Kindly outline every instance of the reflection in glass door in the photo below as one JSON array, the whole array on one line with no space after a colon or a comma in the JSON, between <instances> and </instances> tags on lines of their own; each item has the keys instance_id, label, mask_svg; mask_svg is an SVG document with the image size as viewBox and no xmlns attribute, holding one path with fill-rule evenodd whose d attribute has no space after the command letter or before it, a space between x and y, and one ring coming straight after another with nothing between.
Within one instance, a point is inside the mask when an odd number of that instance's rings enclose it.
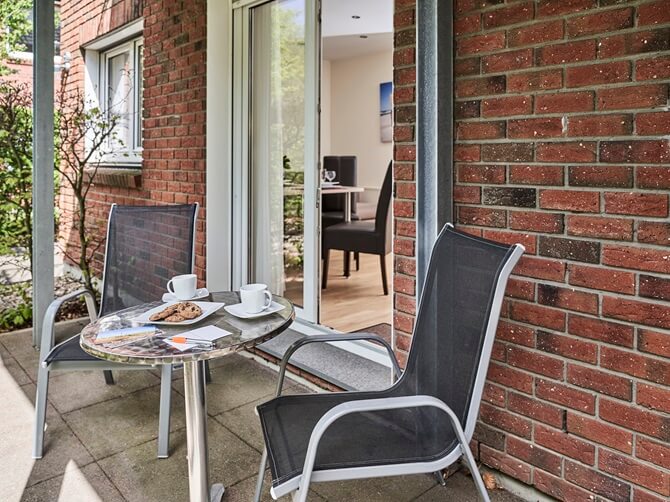
<instances>
[{"instance_id":1,"label":"reflection in glass door","mask_svg":"<svg viewBox=\"0 0 670 502\"><path fill-rule=\"evenodd\" d=\"M248 280L267 284L272 292L285 296L301 309L298 313L307 320L317 321L318 289L317 189L318 170L317 141L317 45L307 41L316 39L314 2L309 0L274 0L249 6L241 20L248 28L248 35L242 37L242 44L249 44L244 52L236 51L236 55L246 55L248 81L240 85L246 94L246 110L241 111L248 116L248 130L246 172L247 185L246 232L248 247Z\"/></svg>"}]
</instances>

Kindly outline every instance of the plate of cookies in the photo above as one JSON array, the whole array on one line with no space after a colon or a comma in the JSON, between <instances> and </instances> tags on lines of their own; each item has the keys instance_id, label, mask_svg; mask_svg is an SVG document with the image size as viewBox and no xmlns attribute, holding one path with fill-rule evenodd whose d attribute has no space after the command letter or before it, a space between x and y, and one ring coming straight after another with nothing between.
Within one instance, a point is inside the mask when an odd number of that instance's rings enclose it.
<instances>
[{"instance_id":1,"label":"plate of cookies","mask_svg":"<svg viewBox=\"0 0 670 502\"><path fill-rule=\"evenodd\" d=\"M172 301L149 310L132 320L142 323L149 323L159 325L187 325L196 323L204 319L225 305L221 302Z\"/></svg>"}]
</instances>

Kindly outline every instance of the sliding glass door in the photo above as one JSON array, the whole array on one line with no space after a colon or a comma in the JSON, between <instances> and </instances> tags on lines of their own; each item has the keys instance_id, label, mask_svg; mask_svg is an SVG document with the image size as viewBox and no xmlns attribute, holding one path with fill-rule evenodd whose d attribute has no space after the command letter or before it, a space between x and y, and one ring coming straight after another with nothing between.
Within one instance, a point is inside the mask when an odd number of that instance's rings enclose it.
<instances>
[{"instance_id":1,"label":"sliding glass door","mask_svg":"<svg viewBox=\"0 0 670 502\"><path fill-rule=\"evenodd\" d=\"M318 187L318 22L315 2L310 0L274 0L267 2L246 2L234 12L234 133L235 193L237 252L238 282L263 282L274 292L287 297L297 306L301 317L314 322L318 320L319 281L317 193Z\"/></svg>"}]
</instances>

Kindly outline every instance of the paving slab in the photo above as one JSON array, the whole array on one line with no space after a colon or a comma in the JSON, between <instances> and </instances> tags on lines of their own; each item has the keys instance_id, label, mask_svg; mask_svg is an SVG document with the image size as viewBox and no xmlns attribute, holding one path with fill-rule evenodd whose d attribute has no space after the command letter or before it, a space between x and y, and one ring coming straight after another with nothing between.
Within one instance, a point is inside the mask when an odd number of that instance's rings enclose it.
<instances>
[{"instance_id":1,"label":"paving slab","mask_svg":"<svg viewBox=\"0 0 670 502\"><path fill-rule=\"evenodd\" d=\"M400 502L410 501L423 494L438 483L433 476L422 474L412 475L344 481L315 483L310 486L316 493L330 501ZM461 501L458 497L453 499Z\"/></svg>"},{"instance_id":2,"label":"paving slab","mask_svg":"<svg viewBox=\"0 0 670 502\"><path fill-rule=\"evenodd\" d=\"M11 476L2 475L0 486L0 501L19 500L22 492L25 488L62 474L70 460L79 465L84 466L93 462L93 458L52 406L47 406L47 428L44 438L44 454L42 460L31 459L33 431L35 386L31 384L20 387L0 372L0 394L7 405L0 407L0 467L0 473L11 473Z\"/></svg>"},{"instance_id":3,"label":"paving slab","mask_svg":"<svg viewBox=\"0 0 670 502\"><path fill-rule=\"evenodd\" d=\"M150 371L132 370L128 371L114 371L115 385L106 385L102 371L58 371L50 373L48 399L60 413L65 413L129 394L146 388L155 386L160 383L160 378ZM180 400L180 395L175 397Z\"/></svg>"},{"instance_id":4,"label":"paving slab","mask_svg":"<svg viewBox=\"0 0 670 502\"><path fill-rule=\"evenodd\" d=\"M121 397L63 414L64 419L89 450L95 459L100 459L157 438L158 432L159 402L159 385ZM172 393L171 431L185 427L183 398L175 392ZM156 457L156 450L152 455Z\"/></svg>"},{"instance_id":5,"label":"paving slab","mask_svg":"<svg viewBox=\"0 0 670 502\"><path fill-rule=\"evenodd\" d=\"M252 476L228 488L224 497L224 502L248 502L252 500L255 494L257 475ZM269 471L266 471L264 485L261 498L261 502L270 502L274 501L270 494L270 478ZM313 490L309 490L308 502L323 502L326 500L317 494ZM291 502L292 498L289 494L277 500L281 502Z\"/></svg>"},{"instance_id":6,"label":"paving slab","mask_svg":"<svg viewBox=\"0 0 670 502\"><path fill-rule=\"evenodd\" d=\"M32 486L26 489L20 498L21 502L51 502L55 501L72 502L124 502L124 498L97 464L93 463L81 468L71 461L67 466L64 474Z\"/></svg>"},{"instance_id":7,"label":"paving slab","mask_svg":"<svg viewBox=\"0 0 670 502\"><path fill-rule=\"evenodd\" d=\"M0 343L0 367L3 372L6 371L9 377L11 377L17 385L21 386L33 382L18 362L4 346Z\"/></svg>"},{"instance_id":8,"label":"paving slab","mask_svg":"<svg viewBox=\"0 0 670 502\"><path fill-rule=\"evenodd\" d=\"M173 434L173 449L169 458L160 460L155 457L156 441L150 441L101 460L98 464L120 490L124 497L130 502L181 501L188 501L188 474L186 458L186 445L185 430L181 430ZM208 422L208 440L210 456L210 479L214 482L223 482L227 487L255 475L261 455L211 418Z\"/></svg>"},{"instance_id":9,"label":"paving slab","mask_svg":"<svg viewBox=\"0 0 670 502\"><path fill-rule=\"evenodd\" d=\"M278 374L274 371L238 354L232 354L221 358L222 364L211 368L212 381L207 385L207 403L208 413L213 416L263 398L269 398L274 394ZM183 379L173 381L173 387L183 396Z\"/></svg>"},{"instance_id":10,"label":"paving slab","mask_svg":"<svg viewBox=\"0 0 670 502\"><path fill-rule=\"evenodd\" d=\"M471 477L463 471L459 471L450 476L446 481L446 488L438 485L417 498L415 502L431 502L441 500L457 500L460 502L481 502ZM492 502L521 502L523 500L502 489L496 489L488 492Z\"/></svg>"},{"instance_id":11,"label":"paving slab","mask_svg":"<svg viewBox=\"0 0 670 502\"><path fill-rule=\"evenodd\" d=\"M217 415L214 418L219 422L258 451L261 452L264 446L259 419L255 412L255 407L273 398L275 394L265 397ZM310 390L300 385L286 382L284 394L308 393Z\"/></svg>"}]
</instances>

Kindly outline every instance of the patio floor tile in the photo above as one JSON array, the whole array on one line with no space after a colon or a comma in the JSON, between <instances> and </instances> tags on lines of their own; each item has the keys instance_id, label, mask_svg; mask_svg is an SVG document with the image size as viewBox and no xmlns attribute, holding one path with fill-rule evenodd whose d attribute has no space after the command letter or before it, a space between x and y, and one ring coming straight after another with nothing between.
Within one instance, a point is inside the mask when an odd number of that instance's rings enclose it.
<instances>
[{"instance_id":1,"label":"patio floor tile","mask_svg":"<svg viewBox=\"0 0 670 502\"><path fill-rule=\"evenodd\" d=\"M32 347L30 336L20 336L9 334L0 337L0 342L10 353L34 383L37 379L37 375L39 356L38 351Z\"/></svg>"},{"instance_id":2,"label":"patio floor tile","mask_svg":"<svg viewBox=\"0 0 670 502\"><path fill-rule=\"evenodd\" d=\"M115 385L106 385L102 371L58 371L50 373L48 399L60 413L65 413L125 395L143 389L154 386L160 383L160 378L149 371L118 371L114 371ZM175 400L181 397L175 395Z\"/></svg>"},{"instance_id":3,"label":"patio floor tile","mask_svg":"<svg viewBox=\"0 0 670 502\"><path fill-rule=\"evenodd\" d=\"M255 412L255 407L272 398L274 394L270 395L217 415L214 418L219 422L260 452L264 446L259 419ZM291 394L309 392L305 387L286 381L284 387L285 387L284 394Z\"/></svg>"},{"instance_id":4,"label":"patio floor tile","mask_svg":"<svg viewBox=\"0 0 670 502\"><path fill-rule=\"evenodd\" d=\"M52 501L83 502L124 502L124 498L96 463L92 463L80 469L74 462L70 462L65 469L65 474L50 479L28 488L24 491L21 500L23 502L47 502Z\"/></svg>"},{"instance_id":5,"label":"patio floor tile","mask_svg":"<svg viewBox=\"0 0 670 502\"><path fill-rule=\"evenodd\" d=\"M32 449L35 388L35 384L28 384L20 387L21 395L15 394L7 414L0 414L1 425L0 436L7 445L7 450L0 449L0 472L15 472L19 470L26 472L24 486L30 486L62 474L69 461L73 461L76 465L83 466L92 463L94 459L86 448L50 403L47 407L46 423L47 427L44 435L43 456L41 460L32 460L30 456ZM13 482L20 482L21 475L17 475ZM14 438L12 442L7 441L8 438ZM1 395L7 397L6 392ZM1 495L0 500L5 500Z\"/></svg>"},{"instance_id":6,"label":"patio floor tile","mask_svg":"<svg viewBox=\"0 0 670 502\"><path fill-rule=\"evenodd\" d=\"M328 500L337 501L364 501L369 502L410 501L427 491L437 484L436 480L428 475L421 474L395 477L378 478L349 481L326 482L313 484L311 488L317 493Z\"/></svg>"},{"instance_id":7,"label":"patio floor tile","mask_svg":"<svg viewBox=\"0 0 670 502\"><path fill-rule=\"evenodd\" d=\"M478 495L472 479L469 475L466 475L462 470L450 476L446 481L446 488L439 485L426 492L415 501L418 502L431 502L439 500L456 500L456 493L458 502L478 502L481 500ZM503 490L493 490L488 492L492 502L523 502L521 499Z\"/></svg>"},{"instance_id":8,"label":"patio floor tile","mask_svg":"<svg viewBox=\"0 0 670 502\"><path fill-rule=\"evenodd\" d=\"M207 385L207 403L208 413L212 416L257 400L271 397L274 393L277 380L277 373L260 365L252 360L237 354L232 354L221 359L221 364L211 368L212 382ZM183 379L173 381L173 387L183 396Z\"/></svg>"},{"instance_id":9,"label":"patio floor tile","mask_svg":"<svg viewBox=\"0 0 670 502\"><path fill-rule=\"evenodd\" d=\"M125 396L100 403L62 415L66 421L97 460L156 438L158 433L159 397L159 386L155 386ZM171 431L183 428L185 424L183 398L173 391L172 398ZM152 456L156 457L156 450Z\"/></svg>"},{"instance_id":10,"label":"patio floor tile","mask_svg":"<svg viewBox=\"0 0 670 502\"><path fill-rule=\"evenodd\" d=\"M258 476L254 475L226 489L226 493L223 502L248 502L252 500L255 492L257 477ZM265 480L261 500L263 502L272 502L273 500L270 494L270 488L271 484L269 471L266 471ZM310 502L322 502L326 500L310 489L308 500ZM293 498L289 495L277 499L281 502L290 502Z\"/></svg>"},{"instance_id":11,"label":"patio floor tile","mask_svg":"<svg viewBox=\"0 0 670 502\"><path fill-rule=\"evenodd\" d=\"M17 385L21 386L33 382L18 362L4 346L0 342L0 367L7 371L8 375L12 378Z\"/></svg>"},{"instance_id":12,"label":"patio floor tile","mask_svg":"<svg viewBox=\"0 0 670 502\"><path fill-rule=\"evenodd\" d=\"M188 485L186 457L186 444L185 429L172 434L172 447L169 459L157 459L155 455L157 446L155 440L144 443L102 460L99 463L103 470L120 490L125 498L130 502L143 501L181 501L188 500ZM208 422L208 440L210 455L210 478L212 482L222 482L228 486L232 485L255 474L261 455L211 418Z\"/></svg>"}]
</instances>

